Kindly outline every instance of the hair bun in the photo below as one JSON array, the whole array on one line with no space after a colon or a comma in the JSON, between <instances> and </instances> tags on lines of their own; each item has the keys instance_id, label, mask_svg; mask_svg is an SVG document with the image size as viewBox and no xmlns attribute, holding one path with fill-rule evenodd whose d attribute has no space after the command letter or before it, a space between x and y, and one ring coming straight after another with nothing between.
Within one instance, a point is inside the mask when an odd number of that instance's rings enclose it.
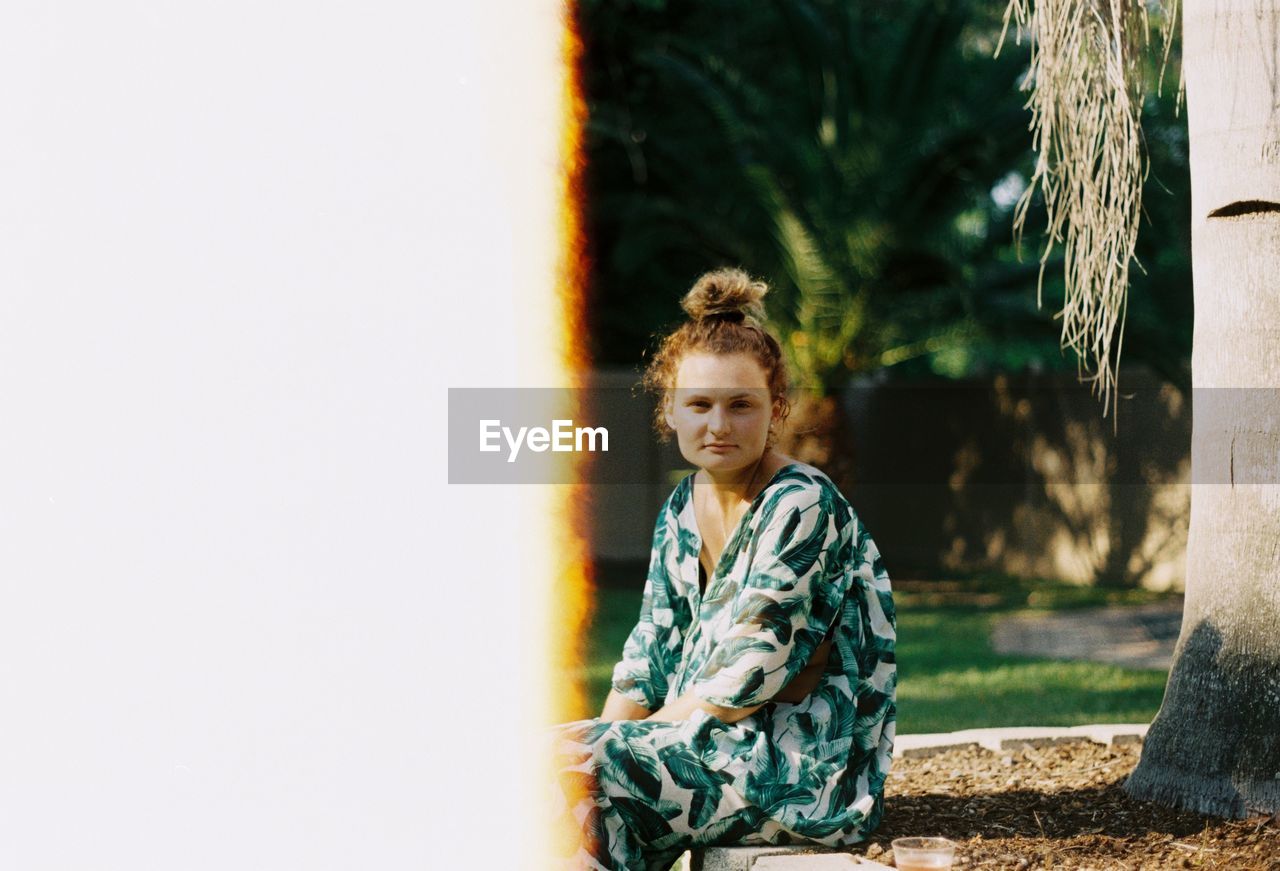
<instances>
[{"instance_id":1,"label":"hair bun","mask_svg":"<svg viewBox=\"0 0 1280 871\"><path fill-rule=\"evenodd\" d=\"M740 322L744 321L763 322L765 316L763 298L769 289L764 282L754 280L743 270L735 268L724 268L703 274L683 299L681 304L686 313L695 320L714 318Z\"/></svg>"}]
</instances>

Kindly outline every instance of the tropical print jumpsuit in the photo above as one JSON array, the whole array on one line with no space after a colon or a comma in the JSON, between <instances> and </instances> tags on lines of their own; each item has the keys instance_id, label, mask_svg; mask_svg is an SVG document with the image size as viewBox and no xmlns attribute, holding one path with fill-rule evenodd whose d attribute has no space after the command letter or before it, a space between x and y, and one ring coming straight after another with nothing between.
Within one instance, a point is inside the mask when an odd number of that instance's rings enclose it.
<instances>
[{"instance_id":1,"label":"tropical print jumpsuit","mask_svg":"<svg viewBox=\"0 0 1280 871\"><path fill-rule=\"evenodd\" d=\"M875 545L829 477L809 465L794 463L780 469L755 498L730 537L704 593L699 589L701 539L694 517L691 474L670 495L657 519L641 614L613 674L613 688L652 712L689 691L716 707L764 706L731 725L701 710L681 722L583 720L555 727L556 808L581 837L561 850L576 866L597 869L664 869L687 848L706 845L812 843L835 846L861 842L879 824L895 729L894 609L889 580ZM828 636L834 641L817 687L799 703L769 702L801 670Z\"/></svg>"}]
</instances>

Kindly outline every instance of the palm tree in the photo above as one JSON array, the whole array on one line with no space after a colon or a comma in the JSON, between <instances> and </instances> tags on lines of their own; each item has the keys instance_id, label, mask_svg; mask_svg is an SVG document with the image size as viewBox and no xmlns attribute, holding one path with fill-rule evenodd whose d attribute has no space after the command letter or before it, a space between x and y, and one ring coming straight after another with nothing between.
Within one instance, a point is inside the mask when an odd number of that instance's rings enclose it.
<instances>
[{"instance_id":1,"label":"palm tree","mask_svg":"<svg viewBox=\"0 0 1280 871\"><path fill-rule=\"evenodd\" d=\"M589 65L595 80L592 122L597 149L587 157L598 181L589 198L601 285L663 287L666 298L700 268L732 262L771 279L770 304L803 384L827 396L861 371L971 351L987 332L1017 321L1023 336L1038 327L1046 352L1053 348L1050 318L1027 303L1025 291L1037 268L1017 263L1008 244L1012 213L991 198L992 187L1029 166L1018 136L1026 121L1015 89L1027 59L1015 52L989 63L999 25L979 3L915 0L893 5L805 0L778 0L769 4L680 4L625 18L613 5L586 3ZM614 312L619 329L638 323L635 301L612 298L596 309Z\"/></svg>"},{"instance_id":2,"label":"palm tree","mask_svg":"<svg viewBox=\"0 0 1280 871\"><path fill-rule=\"evenodd\" d=\"M1280 811L1280 594L1280 484L1276 483L1280 455L1280 356L1276 336L1280 305L1274 284L1280 265L1280 135L1280 0L1187 0L1182 26L1191 156L1192 233L1195 315L1191 378L1195 388L1186 607L1165 698L1126 788L1131 795L1219 816ZM1035 74L1039 143L1053 234L1070 245L1065 341L1077 348L1104 392L1112 376L1123 328L1127 263L1132 253L1141 180L1134 120L1141 106L1142 70L1137 53L1146 36L1145 4L1098 0L1012 1L1010 8L1039 41ZM1177 4L1169 4L1165 33L1172 29ZM1071 141L1080 130L1090 134L1088 141Z\"/></svg>"}]
</instances>

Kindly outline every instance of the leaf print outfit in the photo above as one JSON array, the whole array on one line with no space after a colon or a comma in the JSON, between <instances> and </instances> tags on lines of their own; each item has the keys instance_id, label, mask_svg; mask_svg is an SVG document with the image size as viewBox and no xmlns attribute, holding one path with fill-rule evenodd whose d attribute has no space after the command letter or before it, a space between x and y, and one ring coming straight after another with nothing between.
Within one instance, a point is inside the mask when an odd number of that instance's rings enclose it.
<instances>
[{"instance_id":1,"label":"leaf print outfit","mask_svg":"<svg viewBox=\"0 0 1280 871\"><path fill-rule=\"evenodd\" d=\"M838 847L863 840L879 824L895 729L895 616L889 580L875 545L836 486L817 468L794 462L778 470L753 501L729 539L704 594L699 590L701 540L694 517L691 474L674 489L657 519L641 614L613 674L613 688L652 712L689 691L715 706L738 708L767 704L731 725L699 709L683 722L584 720L555 727L559 806L582 831L574 860L592 869L664 869L690 846L808 842ZM835 642L817 687L799 703L769 701L800 672L829 633Z\"/></svg>"}]
</instances>

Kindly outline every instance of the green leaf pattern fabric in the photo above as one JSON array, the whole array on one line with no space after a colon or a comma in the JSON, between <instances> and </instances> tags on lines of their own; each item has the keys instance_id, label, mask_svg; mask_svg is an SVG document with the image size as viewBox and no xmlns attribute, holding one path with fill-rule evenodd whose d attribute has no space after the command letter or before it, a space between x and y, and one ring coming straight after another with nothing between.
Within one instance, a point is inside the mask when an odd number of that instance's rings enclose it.
<instances>
[{"instance_id":1,"label":"green leaf pattern fabric","mask_svg":"<svg viewBox=\"0 0 1280 871\"><path fill-rule=\"evenodd\" d=\"M731 725L700 710L683 722L584 720L555 727L555 764L565 788L556 798L575 794L569 787L587 777L588 797L569 811L582 826L582 841L571 861L595 869L663 869L691 845L811 843L835 846L861 842L879 824L892 752L896 712L895 617L889 580L877 548L838 489L821 471L797 462L780 469L757 496L726 544L713 577L699 590L700 537L693 511L691 475L678 484L658 516L640 616L613 674L613 688L651 711L691 691L712 705L731 708L764 706ZM834 641L824 674L813 692L799 704L769 701L801 671L828 633ZM853 806L868 796L874 801L865 815Z\"/></svg>"}]
</instances>

